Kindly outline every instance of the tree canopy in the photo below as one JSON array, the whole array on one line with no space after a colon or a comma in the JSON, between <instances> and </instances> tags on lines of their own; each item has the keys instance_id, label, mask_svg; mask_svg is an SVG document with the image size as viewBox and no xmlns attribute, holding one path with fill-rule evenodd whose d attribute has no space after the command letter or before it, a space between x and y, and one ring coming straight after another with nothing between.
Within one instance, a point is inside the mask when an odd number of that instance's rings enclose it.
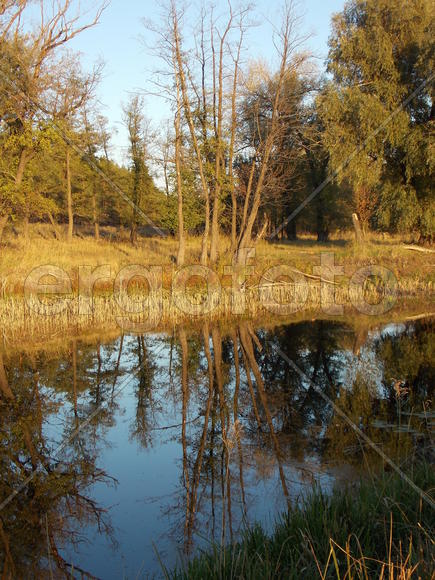
<instances>
[{"instance_id":1,"label":"tree canopy","mask_svg":"<svg viewBox=\"0 0 435 580\"><path fill-rule=\"evenodd\" d=\"M66 49L69 41L104 17L104 3L85 25L73 9L73 0L63 0L48 7L44 2L39 24L23 27L30 2L7 1L0 2L0 237L7 224L21 227L26 234L29 222L49 221L53 227L53 235L71 240L78 226L89 224L98 240L101 226L128 227L132 244L143 226L152 223L179 237L178 263L183 263L185 232L202 236L201 263L214 263L219 258L220 234L229 235L235 259L262 236L279 236L294 240L299 230L316 234L323 243L333 230L348 228L354 211L366 229L419 236L422 241L432 241L435 228L435 209L432 183L434 164L433 4L428 0L348 0L343 11L333 16L326 76L319 75L303 45L307 38L300 34L300 20L292 3L287 4L275 33L276 66L245 57L251 23L251 9L227 7L218 13L204 5L192 40L188 38L186 10L174 0L165 5L160 23L151 27L163 68L156 77L159 90L172 106L172 117L158 129L146 115L146 100L134 94L124 107L124 122L129 138L129 151L124 167L115 162L111 142L114 132L102 114L95 94L103 68L98 62L91 71L83 70L79 54Z\"/></svg>"},{"instance_id":2,"label":"tree canopy","mask_svg":"<svg viewBox=\"0 0 435 580\"><path fill-rule=\"evenodd\" d=\"M345 5L345 9L333 19L327 70L333 76L318 100L319 113L325 127L324 142L330 157L330 170L337 173L337 181L342 184L348 182L354 191L355 209L364 215L365 224L382 230L404 232L417 229L423 237L432 237L435 229L435 211L432 181L434 165L433 144L434 130L433 75L434 55L433 4L428 0L351 0Z\"/></svg>"}]
</instances>

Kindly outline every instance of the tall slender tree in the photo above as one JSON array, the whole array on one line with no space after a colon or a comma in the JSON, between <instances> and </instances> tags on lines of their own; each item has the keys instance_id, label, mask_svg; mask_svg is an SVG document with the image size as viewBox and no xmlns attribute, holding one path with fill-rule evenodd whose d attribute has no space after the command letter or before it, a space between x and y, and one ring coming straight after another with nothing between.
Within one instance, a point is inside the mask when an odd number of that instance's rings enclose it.
<instances>
[{"instance_id":1,"label":"tall slender tree","mask_svg":"<svg viewBox=\"0 0 435 580\"><path fill-rule=\"evenodd\" d=\"M139 217L145 198L149 196L150 191L153 187L152 179L147 166L147 130L146 119L143 112L144 108L144 102L142 98L135 94L124 108L124 119L128 132L130 144L130 155L132 182L131 189L131 198L133 204L130 226L130 240L132 244L137 244L137 232L140 221Z\"/></svg>"}]
</instances>

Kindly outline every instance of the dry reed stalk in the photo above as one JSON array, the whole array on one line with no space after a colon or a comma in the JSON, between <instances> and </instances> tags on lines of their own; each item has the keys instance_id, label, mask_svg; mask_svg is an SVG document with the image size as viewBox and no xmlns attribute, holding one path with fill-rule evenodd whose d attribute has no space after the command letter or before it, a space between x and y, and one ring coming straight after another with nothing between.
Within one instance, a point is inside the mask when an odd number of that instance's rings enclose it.
<instances>
[{"instance_id":1,"label":"dry reed stalk","mask_svg":"<svg viewBox=\"0 0 435 580\"><path fill-rule=\"evenodd\" d=\"M280 283L270 285L246 287L243 293L232 293L231 288L223 288L221 292L215 292L208 295L200 291L194 291L183 294L163 290L161 294L157 293L146 294L136 290L131 296L125 292L117 295L95 295L91 303L90 314L81 314L79 301L76 295L65 299L63 310L54 316L49 302L43 303L35 296L30 296L27 300L23 297L7 295L0 299L0 324L3 330L16 335L23 334L28 336L54 333L70 327L82 329L98 326L108 326L121 325L129 333L129 326L146 325L149 330L193 320L228 320L236 317L232 312L244 312L242 317L249 318L270 317L274 315L288 316L294 312L310 311L334 305L334 300L327 301L322 297L319 282L309 281L307 294L304 285ZM340 304L358 309L359 292L345 286L335 286L334 290L335 294L335 304ZM424 295L426 299L433 290L433 283L419 284L419 292L410 291L407 281L403 284L399 284L398 297ZM383 289L372 285L363 294L367 303L378 303L383 297ZM386 295L386 304L393 303L395 297ZM280 305L292 305L287 308L280 309ZM131 309L137 313L130 314Z\"/></svg>"}]
</instances>

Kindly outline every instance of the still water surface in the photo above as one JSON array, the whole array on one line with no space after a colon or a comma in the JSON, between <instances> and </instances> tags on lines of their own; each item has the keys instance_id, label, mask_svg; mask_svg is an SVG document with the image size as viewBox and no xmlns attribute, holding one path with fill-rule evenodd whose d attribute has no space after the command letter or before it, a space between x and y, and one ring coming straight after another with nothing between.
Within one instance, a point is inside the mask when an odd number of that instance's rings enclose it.
<instances>
[{"instance_id":1,"label":"still water surface","mask_svg":"<svg viewBox=\"0 0 435 580\"><path fill-rule=\"evenodd\" d=\"M431 405L434 383L434 319L422 320L368 329L360 322L307 321L269 329L255 328L247 322L224 328L212 324L192 329L179 327L171 334L125 336L97 343L78 339L56 347L33 349L7 348L0 356L0 502L17 489L19 493L0 511L0 568L16 577L62 577L63 571L96 578L144 578L161 574L160 558L168 568L212 542L230 542L245 525L259 520L268 530L289 502L297 502L317 484L328 491L380 464L375 452L366 446L318 392L313 383L396 462L429 444L435 418ZM276 353L279 347L304 374L298 372Z\"/></svg>"}]
</instances>

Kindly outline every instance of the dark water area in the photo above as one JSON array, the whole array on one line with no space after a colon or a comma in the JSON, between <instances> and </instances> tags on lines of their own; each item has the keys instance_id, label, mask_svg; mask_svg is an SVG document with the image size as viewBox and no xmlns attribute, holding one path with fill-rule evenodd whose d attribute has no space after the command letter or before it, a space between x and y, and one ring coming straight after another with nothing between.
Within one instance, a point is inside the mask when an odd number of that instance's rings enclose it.
<instances>
[{"instance_id":1,"label":"dark water area","mask_svg":"<svg viewBox=\"0 0 435 580\"><path fill-rule=\"evenodd\" d=\"M300 501L316 484L327 492L382 467L382 458L352 427L353 423L394 462L430 450L435 418L432 405L435 374L434 318L368 329L356 322L306 321L269 329L255 328L247 321L232 326L206 325L193 329L179 327L171 334L120 337L96 343L78 339L46 349L5 348L0 357L0 569L5 577L24 578L80 577L89 578L143 578L162 575L160 560L169 568L213 542L226 543L236 539L244 526L260 521L269 531L288 505Z\"/></svg>"}]
</instances>

